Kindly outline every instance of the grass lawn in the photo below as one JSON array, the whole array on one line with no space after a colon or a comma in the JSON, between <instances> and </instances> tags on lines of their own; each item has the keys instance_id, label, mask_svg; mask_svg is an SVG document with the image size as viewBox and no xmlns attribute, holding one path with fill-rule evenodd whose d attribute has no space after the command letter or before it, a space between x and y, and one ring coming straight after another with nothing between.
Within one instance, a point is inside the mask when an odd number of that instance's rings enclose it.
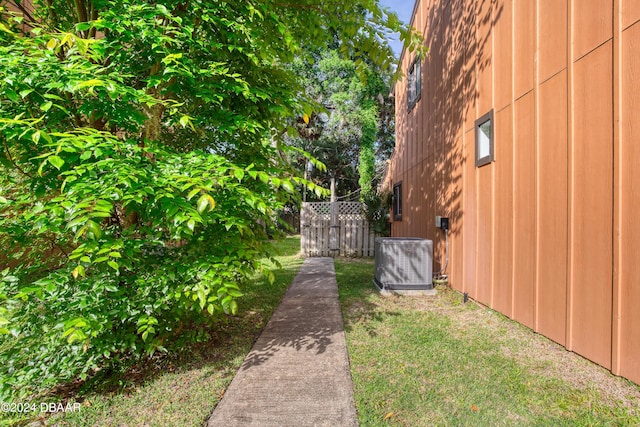
<instances>
[{"instance_id":1,"label":"grass lawn","mask_svg":"<svg viewBox=\"0 0 640 427\"><path fill-rule=\"evenodd\" d=\"M360 426L504 425L601 426L640 426L640 387L610 373L497 313L472 302L463 305L461 295L442 287L436 297L381 297L372 284L373 260L336 259L336 268ZM43 425L72 426L202 426L219 400L303 262L298 256L299 238L288 238L278 247L283 268L277 271L273 286L260 277L244 288L245 296L239 300L240 310L238 317L229 317L212 331L213 340L188 348L180 358L164 358L137 370L114 376L98 390L61 392L49 399L54 402L70 400L81 402L81 411L74 413L60 414L41 420ZM26 425L34 418L0 420L0 425Z\"/></svg>"},{"instance_id":2,"label":"grass lawn","mask_svg":"<svg viewBox=\"0 0 640 427\"><path fill-rule=\"evenodd\" d=\"M76 391L66 396L52 396L49 400L59 402L67 398L81 402L80 412L55 415L48 419L41 419L46 425L73 426L203 426L234 376L241 363L278 304L304 260L297 256L299 252L299 238L286 238L275 250L281 254L278 258L284 268L274 271L276 279L272 285L262 276L243 288L244 296L238 300L239 312L237 317L228 317L211 332L215 339L188 348L179 358L158 360L157 364L144 367L110 379L109 384L102 384L102 391L80 392ZM34 419L0 420L0 425L14 424L23 425Z\"/></svg>"},{"instance_id":3,"label":"grass lawn","mask_svg":"<svg viewBox=\"0 0 640 427\"><path fill-rule=\"evenodd\" d=\"M640 387L610 373L496 312L471 302L463 304L461 295L441 286L436 297L382 297L372 285L373 264L371 260L336 259L336 270L344 319L360 426L396 425L401 426L464 425L509 426L533 425L566 426L623 426L640 425Z\"/></svg>"}]
</instances>

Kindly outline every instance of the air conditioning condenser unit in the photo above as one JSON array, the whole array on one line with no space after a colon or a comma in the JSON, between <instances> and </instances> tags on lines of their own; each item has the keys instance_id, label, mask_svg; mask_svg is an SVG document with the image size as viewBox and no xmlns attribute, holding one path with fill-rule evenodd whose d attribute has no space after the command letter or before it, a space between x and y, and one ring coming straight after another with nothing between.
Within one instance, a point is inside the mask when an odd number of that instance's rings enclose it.
<instances>
[{"instance_id":1,"label":"air conditioning condenser unit","mask_svg":"<svg viewBox=\"0 0 640 427\"><path fill-rule=\"evenodd\" d=\"M375 239L375 271L374 282L381 291L388 291L429 290L433 289L432 275L433 263L433 241L420 238L401 238L383 237Z\"/></svg>"}]
</instances>

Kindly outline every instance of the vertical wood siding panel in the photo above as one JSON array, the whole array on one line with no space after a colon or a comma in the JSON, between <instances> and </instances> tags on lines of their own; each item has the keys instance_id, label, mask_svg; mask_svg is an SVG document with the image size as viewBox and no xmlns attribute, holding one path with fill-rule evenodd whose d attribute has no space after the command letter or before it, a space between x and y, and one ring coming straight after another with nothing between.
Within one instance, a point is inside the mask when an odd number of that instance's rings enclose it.
<instances>
[{"instance_id":1,"label":"vertical wood siding panel","mask_svg":"<svg viewBox=\"0 0 640 427\"><path fill-rule=\"evenodd\" d=\"M512 54L512 0L497 0L494 15L495 22L494 29L494 39L495 49L493 61L495 69L494 92L495 96L494 105L495 110L499 111L508 105L512 103L512 65L513 61Z\"/></svg>"},{"instance_id":2,"label":"vertical wood siding panel","mask_svg":"<svg viewBox=\"0 0 640 427\"><path fill-rule=\"evenodd\" d=\"M495 148L496 152L495 173L496 188L495 207L495 258L493 308L513 318L512 294L513 280L513 157L513 110L510 106L495 114Z\"/></svg>"},{"instance_id":3,"label":"vertical wood siding panel","mask_svg":"<svg viewBox=\"0 0 640 427\"><path fill-rule=\"evenodd\" d=\"M464 277L463 290L475 297L476 279L476 187L474 153L474 124L476 117L477 90L476 67L477 44L476 35L476 14L475 10L476 2L472 0L464 0L464 38L465 42L464 49L464 86L468 101L464 104L464 132L463 141L464 159L462 223L464 228L463 235L463 273Z\"/></svg>"},{"instance_id":4,"label":"vertical wood siding panel","mask_svg":"<svg viewBox=\"0 0 640 427\"><path fill-rule=\"evenodd\" d=\"M572 269L571 314L572 318L570 334L571 346L578 353L608 368L611 366L612 292L612 238L613 202L612 181L613 177L612 162L613 141L612 104L612 43L608 42L574 64L573 108L574 112L573 135L573 154L572 233Z\"/></svg>"},{"instance_id":5,"label":"vertical wood siding panel","mask_svg":"<svg viewBox=\"0 0 640 427\"><path fill-rule=\"evenodd\" d=\"M421 169L421 178L423 191L421 204L424 212L428 212L429 208L429 201L433 195L430 194L429 187L430 182L429 175L429 162L427 159L423 159ZM428 231L428 223L423 219L421 220L420 235L422 237L429 238Z\"/></svg>"},{"instance_id":6,"label":"vertical wood siding panel","mask_svg":"<svg viewBox=\"0 0 640 427\"><path fill-rule=\"evenodd\" d=\"M443 153L445 153L452 140L450 133L452 116L452 106L453 100L452 96L453 78L451 68L452 33L451 18L451 6L450 2L443 2L443 19L441 23L442 45L442 85L443 107L442 111L443 115L439 150ZM442 193L439 200L442 202Z\"/></svg>"},{"instance_id":7,"label":"vertical wood siding panel","mask_svg":"<svg viewBox=\"0 0 640 427\"><path fill-rule=\"evenodd\" d=\"M443 259L444 247L443 243L435 228L434 217L440 209L440 203L442 195L442 180L440 175L445 123L447 119L446 115L447 89L446 63L447 57L446 32L448 23L446 13L446 5L438 1L434 6L436 20L435 18L433 33L435 37L435 48L433 52L435 63L435 72L438 77L435 82L434 129L435 133L433 157L430 163L430 199L429 208L423 219L427 224L427 233L434 242L434 253L437 258L436 264L439 271Z\"/></svg>"},{"instance_id":8,"label":"vertical wood siding panel","mask_svg":"<svg viewBox=\"0 0 640 427\"><path fill-rule=\"evenodd\" d=\"M489 305L491 300L491 291L492 279L491 274L492 252L492 229L491 225L492 205L492 177L491 173L492 165L488 165L482 168L475 168L475 134L472 134L472 155L470 159L474 163L477 193L476 198L476 263L476 289L473 297L483 303ZM476 2L476 38L477 42L476 51L477 99L476 118L491 110L493 100L492 85L492 68L491 64L492 52L492 34L491 30L492 24L492 2L488 0Z\"/></svg>"},{"instance_id":9,"label":"vertical wood siding panel","mask_svg":"<svg viewBox=\"0 0 640 427\"><path fill-rule=\"evenodd\" d=\"M444 257L443 233L434 227L434 215L448 214L451 220L449 273L451 285L610 369L613 346L616 350L616 373L640 382L640 286L640 268L636 258L640 250L640 227L634 223L640 208L640 134L638 130L640 57L640 0L454 0L447 2L431 0L419 3L415 24L425 34L431 50L423 64L423 94L411 117L406 110L406 80L396 86L398 150L390 167L393 182L403 181L404 221L394 223L394 235L419 235L435 240L436 270ZM475 169L474 120L493 107L495 112L496 163ZM622 32L619 57L613 64L613 2L622 9L615 31ZM613 170L614 114L621 120L616 156L620 171ZM616 264L616 312L613 308L614 260ZM612 314L616 314L616 343L612 343ZM614 242L614 201L616 211L616 232L619 240ZM614 200L613 175L620 184ZM402 66L405 73L410 62L408 53Z\"/></svg>"},{"instance_id":10,"label":"vertical wood siding panel","mask_svg":"<svg viewBox=\"0 0 640 427\"><path fill-rule=\"evenodd\" d=\"M450 124L450 134L453 140L460 141L464 132L464 110L466 105L469 101L469 97L465 85L465 50L466 42L465 38L464 17L465 12L463 0L454 0L452 7L451 25L453 34L451 52L450 51L452 89L451 96L452 110ZM459 152L461 147L457 147Z\"/></svg>"},{"instance_id":11,"label":"vertical wood siding panel","mask_svg":"<svg viewBox=\"0 0 640 427\"><path fill-rule=\"evenodd\" d=\"M409 236L413 237L412 220L413 211L415 210L415 205L412 203L413 201L414 184L413 177L414 169L407 167L404 180L403 181L402 190L404 199L403 202L402 216L403 230L403 236Z\"/></svg>"},{"instance_id":12,"label":"vertical wood siding panel","mask_svg":"<svg viewBox=\"0 0 640 427\"><path fill-rule=\"evenodd\" d=\"M432 0L429 12L425 17L425 21L428 29L427 36L427 43L429 43L429 52L426 59L429 62L428 71L429 76L434 76L426 82L428 86L428 103L426 103L428 111L428 124L429 128L428 141L428 148L425 157L430 159L434 154L437 142L437 135L436 128L438 120L437 99L438 99L437 86L439 82L437 65L438 61L438 56L437 51L438 47L435 43L437 39L437 34L438 30L437 23L437 13L438 15L437 5Z\"/></svg>"},{"instance_id":13,"label":"vertical wood siding panel","mask_svg":"<svg viewBox=\"0 0 640 427\"><path fill-rule=\"evenodd\" d=\"M573 0L572 13L572 31L573 53L573 61L577 60L593 50L612 37L613 33L613 0Z\"/></svg>"},{"instance_id":14,"label":"vertical wood siding panel","mask_svg":"<svg viewBox=\"0 0 640 427\"><path fill-rule=\"evenodd\" d=\"M476 299L486 305L490 305L492 296L492 256L493 252L492 243L492 217L493 213L492 204L492 183L493 165L489 164L477 169L478 189L478 203L477 210L478 214L477 231L477 288Z\"/></svg>"},{"instance_id":15,"label":"vertical wood siding panel","mask_svg":"<svg viewBox=\"0 0 640 427\"><path fill-rule=\"evenodd\" d=\"M421 61L421 68L422 76L421 83L420 118L421 125L420 128L420 133L417 150L417 161L421 168L423 167L423 162L426 156L427 148L427 141L429 130L429 125L428 116L429 112L428 89L427 83L429 79L429 70L427 60L428 59L423 57ZM421 2L421 29L425 28L426 17L425 19L426 6ZM424 194L421 195L422 205L424 205ZM425 173L421 169L421 176Z\"/></svg>"},{"instance_id":16,"label":"vertical wood siding panel","mask_svg":"<svg viewBox=\"0 0 640 427\"><path fill-rule=\"evenodd\" d=\"M435 154L433 154L428 158L427 175L427 187L428 195L425 214L421 220L425 222L427 235L433 240L437 248L437 240L435 240L434 225L429 219L435 215L436 208L437 176L436 172L437 162Z\"/></svg>"},{"instance_id":17,"label":"vertical wood siding panel","mask_svg":"<svg viewBox=\"0 0 640 427\"><path fill-rule=\"evenodd\" d=\"M440 261L444 265L445 253L445 233L435 227L435 215L448 216L450 183L449 176L449 169L452 144L455 138L452 122L455 119L453 115L453 105L455 101L453 96L454 78L452 74L452 52L454 40L454 28L452 24L453 7L452 2L443 2L443 20L442 24L443 44L443 74L444 116L442 121L441 138L441 150L437 167L438 182L436 210L426 219L433 224L434 232L434 239L438 244Z\"/></svg>"},{"instance_id":18,"label":"vertical wood siding panel","mask_svg":"<svg viewBox=\"0 0 640 427\"><path fill-rule=\"evenodd\" d=\"M462 292L463 274L463 247L464 239L463 235L464 231L463 216L463 202L462 198L463 192L462 172L463 168L463 138L461 136L456 139L454 151L454 157L452 171L452 200L449 207L450 223L450 250L449 259L450 283L453 288Z\"/></svg>"},{"instance_id":19,"label":"vertical wood siding panel","mask_svg":"<svg viewBox=\"0 0 640 427\"><path fill-rule=\"evenodd\" d=\"M567 179L568 175L567 90L567 73L563 71L541 85L539 89L539 108L538 133L539 137L538 212L538 268L537 278L538 296L536 305L537 313L537 321L536 330L561 344L565 344L567 311L566 306L567 277L568 199Z\"/></svg>"},{"instance_id":20,"label":"vertical wood siding panel","mask_svg":"<svg viewBox=\"0 0 640 427\"><path fill-rule=\"evenodd\" d=\"M621 186L619 190L621 211L620 234L620 288L619 295L620 301L619 346L618 359L620 363L618 373L640 384L640 309L640 264L637 259L640 252L640 227L637 220L640 209L640 145L640 124L637 119L640 115L640 100L637 95L640 91L640 57L638 53L640 49L640 22L622 33L622 44L621 105L622 113L620 165ZM640 12L640 2L636 2L636 11Z\"/></svg>"},{"instance_id":21,"label":"vertical wood siding panel","mask_svg":"<svg viewBox=\"0 0 640 427\"><path fill-rule=\"evenodd\" d=\"M476 171L474 157L474 133L473 129L465 133L464 138L464 169L463 192L463 208L462 206L464 228L463 239L464 239L463 266L464 281L463 290L468 293L474 298L476 294L476 206Z\"/></svg>"},{"instance_id":22,"label":"vertical wood siding panel","mask_svg":"<svg viewBox=\"0 0 640 427\"><path fill-rule=\"evenodd\" d=\"M478 89L478 107L476 111L476 119L490 110L493 106L492 71L492 0L484 0L477 2L478 16L476 23L477 27L477 53L476 70L478 77L477 87Z\"/></svg>"},{"instance_id":23,"label":"vertical wood siding panel","mask_svg":"<svg viewBox=\"0 0 640 427\"><path fill-rule=\"evenodd\" d=\"M464 26L464 66L463 85L466 96L466 101L464 105L464 133L473 129L476 118L476 104L478 95L477 91L476 66L476 48L477 44L475 26L476 26L475 1L471 0L465 0L465 5L463 18Z\"/></svg>"},{"instance_id":24,"label":"vertical wood siding panel","mask_svg":"<svg viewBox=\"0 0 640 427\"><path fill-rule=\"evenodd\" d=\"M451 18L452 44L450 53L452 88L451 98L452 106L452 111L448 130L452 143L450 154L451 158L447 172L450 184L450 198L447 210L450 220L450 229L449 234L450 244L448 274L449 272L449 283L453 288L461 291L463 279L462 271L463 243L463 235L464 225L462 219L462 192L463 186L462 177L464 152L463 147L464 111L469 98L465 88L465 49L466 43L465 36L464 17L466 12L464 0L453 0L451 7Z\"/></svg>"},{"instance_id":25,"label":"vertical wood siding panel","mask_svg":"<svg viewBox=\"0 0 640 427\"><path fill-rule=\"evenodd\" d=\"M444 6L438 2L436 16L437 16L432 33L434 40L434 49L430 52L433 56L434 62L435 75L439 77L435 80L434 115L433 127L434 135L434 156L442 150L442 124L445 114L445 102L446 92L444 88L445 82L443 73L444 69L444 61L446 57L444 52L445 46L443 42L444 31L443 10Z\"/></svg>"},{"instance_id":26,"label":"vertical wood siding panel","mask_svg":"<svg viewBox=\"0 0 640 427\"><path fill-rule=\"evenodd\" d=\"M531 91L534 87L535 65L536 31L535 27L536 11L536 2L531 0L514 0L513 7L513 27L514 49L513 53L514 71L514 95L516 99Z\"/></svg>"},{"instance_id":27,"label":"vertical wood siding panel","mask_svg":"<svg viewBox=\"0 0 640 427\"><path fill-rule=\"evenodd\" d=\"M514 103L514 226L514 286L513 290L514 318L529 327L534 328L535 301L534 297L535 289L536 242L535 237L536 230L535 217L536 207L535 200L535 98L531 92Z\"/></svg>"},{"instance_id":28,"label":"vertical wood siding panel","mask_svg":"<svg viewBox=\"0 0 640 427\"><path fill-rule=\"evenodd\" d=\"M539 15L539 35L538 44L539 48L538 61L539 82L543 82L563 69L567 68L567 26L568 0L539 0L539 7L538 11Z\"/></svg>"},{"instance_id":29,"label":"vertical wood siding panel","mask_svg":"<svg viewBox=\"0 0 640 427\"><path fill-rule=\"evenodd\" d=\"M622 6L622 30L626 29L630 26L640 21L640 0L621 0Z\"/></svg>"},{"instance_id":30,"label":"vertical wood siding panel","mask_svg":"<svg viewBox=\"0 0 640 427\"><path fill-rule=\"evenodd\" d=\"M409 136L407 140L407 167L410 169L415 166L416 161L415 157L416 155L415 151L416 147L416 136L417 130L419 126L418 120L419 101L409 113L410 132Z\"/></svg>"},{"instance_id":31,"label":"vertical wood siding panel","mask_svg":"<svg viewBox=\"0 0 640 427\"><path fill-rule=\"evenodd\" d=\"M404 121L401 133L401 138L396 144L396 148L398 152L398 168L399 176L397 182L402 181L407 168L406 151L406 145L409 137L410 117L407 107L408 95L408 78L406 77L403 80L403 90L402 103L399 109ZM403 61L403 69L407 77L408 73L410 62L410 55L405 54ZM400 223L399 226L399 230L402 230L404 224ZM406 198L406 193L402 196Z\"/></svg>"}]
</instances>

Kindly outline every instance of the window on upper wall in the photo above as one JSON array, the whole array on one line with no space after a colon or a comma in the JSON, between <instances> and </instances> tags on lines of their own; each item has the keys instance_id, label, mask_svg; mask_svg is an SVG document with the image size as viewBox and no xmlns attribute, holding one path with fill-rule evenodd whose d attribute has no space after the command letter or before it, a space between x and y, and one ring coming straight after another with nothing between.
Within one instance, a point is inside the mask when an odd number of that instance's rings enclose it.
<instances>
[{"instance_id":1,"label":"window on upper wall","mask_svg":"<svg viewBox=\"0 0 640 427\"><path fill-rule=\"evenodd\" d=\"M410 112L421 97L421 58L417 56L413 63L409 69L408 76L408 108Z\"/></svg>"},{"instance_id":2,"label":"window on upper wall","mask_svg":"<svg viewBox=\"0 0 640 427\"><path fill-rule=\"evenodd\" d=\"M475 160L476 168L490 163L494 161L494 118L493 109L475 121Z\"/></svg>"},{"instance_id":3,"label":"window on upper wall","mask_svg":"<svg viewBox=\"0 0 640 427\"><path fill-rule=\"evenodd\" d=\"M393 200L392 198L393 206L393 217L395 221L402 221L402 181L393 186Z\"/></svg>"}]
</instances>

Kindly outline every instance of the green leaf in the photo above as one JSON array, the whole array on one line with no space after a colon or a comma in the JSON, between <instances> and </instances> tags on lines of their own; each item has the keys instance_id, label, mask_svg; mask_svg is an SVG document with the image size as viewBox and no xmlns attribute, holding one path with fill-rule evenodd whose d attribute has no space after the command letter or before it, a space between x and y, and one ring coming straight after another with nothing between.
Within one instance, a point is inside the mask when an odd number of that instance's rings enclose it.
<instances>
[{"instance_id":1,"label":"green leaf","mask_svg":"<svg viewBox=\"0 0 640 427\"><path fill-rule=\"evenodd\" d=\"M266 275L268 280L270 284L273 284L275 281L275 274L270 270L265 270L265 275Z\"/></svg>"},{"instance_id":2,"label":"green leaf","mask_svg":"<svg viewBox=\"0 0 640 427\"><path fill-rule=\"evenodd\" d=\"M49 111L53 104L51 101L48 101L40 105L40 108L41 110L46 112Z\"/></svg>"},{"instance_id":3,"label":"green leaf","mask_svg":"<svg viewBox=\"0 0 640 427\"><path fill-rule=\"evenodd\" d=\"M5 89L5 94L10 100L14 102L18 102L20 99L15 91L11 89Z\"/></svg>"},{"instance_id":4,"label":"green leaf","mask_svg":"<svg viewBox=\"0 0 640 427\"><path fill-rule=\"evenodd\" d=\"M182 115L179 121L180 125L184 128L188 127L187 126L194 130L195 130L195 126L194 126L192 121L192 117L185 115L183 117Z\"/></svg>"},{"instance_id":5,"label":"green leaf","mask_svg":"<svg viewBox=\"0 0 640 427\"><path fill-rule=\"evenodd\" d=\"M98 240L102 235L102 231L100 226L95 222L91 220L86 221L86 226L91 233L93 233L94 237Z\"/></svg>"},{"instance_id":6,"label":"green leaf","mask_svg":"<svg viewBox=\"0 0 640 427\"><path fill-rule=\"evenodd\" d=\"M105 85L104 81L97 79L91 79L89 80L80 82L75 85L74 90L76 90L87 87L92 88L98 86L105 86Z\"/></svg>"},{"instance_id":7,"label":"green leaf","mask_svg":"<svg viewBox=\"0 0 640 427\"><path fill-rule=\"evenodd\" d=\"M91 24L88 22L82 22L76 24L76 30L79 31L86 31L90 29L91 28Z\"/></svg>"},{"instance_id":8,"label":"green leaf","mask_svg":"<svg viewBox=\"0 0 640 427\"><path fill-rule=\"evenodd\" d=\"M203 194L199 199L197 205L197 209L198 213L200 213L204 212L207 207L209 207L209 211L213 210L215 206L215 202L213 198L209 195L207 194Z\"/></svg>"},{"instance_id":9,"label":"green leaf","mask_svg":"<svg viewBox=\"0 0 640 427\"><path fill-rule=\"evenodd\" d=\"M228 292L229 295L235 298L238 298L243 296L244 294L238 290L233 289L229 289Z\"/></svg>"},{"instance_id":10,"label":"green leaf","mask_svg":"<svg viewBox=\"0 0 640 427\"><path fill-rule=\"evenodd\" d=\"M72 273L72 276L76 279L79 277L84 277L85 275L85 269L83 265L80 264L76 266Z\"/></svg>"},{"instance_id":11,"label":"green leaf","mask_svg":"<svg viewBox=\"0 0 640 427\"><path fill-rule=\"evenodd\" d=\"M55 155L48 157L48 160L56 169L60 170L60 168L64 165L65 161L61 158L58 156Z\"/></svg>"},{"instance_id":12,"label":"green leaf","mask_svg":"<svg viewBox=\"0 0 640 427\"><path fill-rule=\"evenodd\" d=\"M238 310L238 305L236 301L237 300L232 300L229 304L231 314L234 315L236 315Z\"/></svg>"},{"instance_id":13,"label":"green leaf","mask_svg":"<svg viewBox=\"0 0 640 427\"><path fill-rule=\"evenodd\" d=\"M107 263L110 267L116 271L119 271L119 264L116 262L112 260L108 261L107 262Z\"/></svg>"},{"instance_id":14,"label":"green leaf","mask_svg":"<svg viewBox=\"0 0 640 427\"><path fill-rule=\"evenodd\" d=\"M291 194L294 190L293 186L290 181L286 180L283 180L281 184L283 189Z\"/></svg>"},{"instance_id":15,"label":"green leaf","mask_svg":"<svg viewBox=\"0 0 640 427\"><path fill-rule=\"evenodd\" d=\"M187 198L189 200L194 197L194 196L200 192L200 189L198 188L194 188L188 193Z\"/></svg>"}]
</instances>

